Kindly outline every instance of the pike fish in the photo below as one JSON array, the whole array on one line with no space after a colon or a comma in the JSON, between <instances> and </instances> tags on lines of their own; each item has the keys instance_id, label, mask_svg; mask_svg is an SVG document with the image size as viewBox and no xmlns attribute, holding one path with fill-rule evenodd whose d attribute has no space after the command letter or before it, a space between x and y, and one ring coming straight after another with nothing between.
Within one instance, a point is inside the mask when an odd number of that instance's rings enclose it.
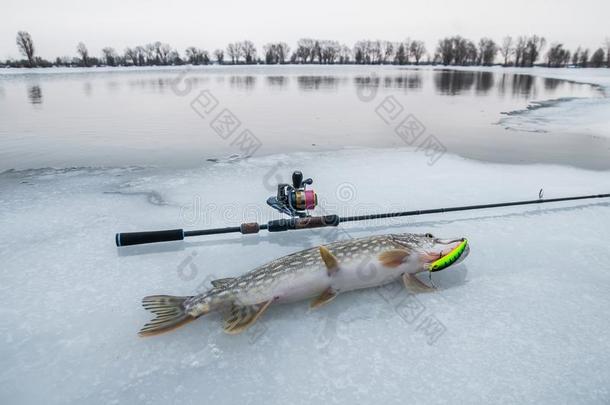
<instances>
[{"instance_id":1,"label":"pike fish","mask_svg":"<svg viewBox=\"0 0 610 405\"><path fill-rule=\"evenodd\" d=\"M415 275L422 272L440 270L463 260L470 253L466 239L439 239L430 234L388 234L340 241L300 251L274 260L238 277L224 278L212 281L212 288L202 294L191 296L154 295L143 298L142 305L156 316L140 330L139 336L149 336L167 332L212 312L222 312L224 319L224 331L230 334L241 333L256 322L272 303L284 303L311 299L310 308L315 309L327 304L343 292L379 286L402 279L407 288L418 291L431 290L429 286L419 280Z\"/></svg>"}]
</instances>

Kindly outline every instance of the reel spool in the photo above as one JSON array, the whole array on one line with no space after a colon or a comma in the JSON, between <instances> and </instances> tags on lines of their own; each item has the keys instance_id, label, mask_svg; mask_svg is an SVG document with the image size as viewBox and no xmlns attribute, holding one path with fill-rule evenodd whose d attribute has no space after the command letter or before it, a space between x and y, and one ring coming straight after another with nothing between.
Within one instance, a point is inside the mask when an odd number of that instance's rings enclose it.
<instances>
[{"instance_id":1,"label":"reel spool","mask_svg":"<svg viewBox=\"0 0 610 405\"><path fill-rule=\"evenodd\" d=\"M288 184L279 184L277 194L278 195L267 198L267 204L278 211L293 217L310 217L309 211L315 209L318 203L317 195L313 189L307 189L306 186L312 184L313 180L310 178L303 180L303 175L299 170L292 173L292 185Z\"/></svg>"}]
</instances>

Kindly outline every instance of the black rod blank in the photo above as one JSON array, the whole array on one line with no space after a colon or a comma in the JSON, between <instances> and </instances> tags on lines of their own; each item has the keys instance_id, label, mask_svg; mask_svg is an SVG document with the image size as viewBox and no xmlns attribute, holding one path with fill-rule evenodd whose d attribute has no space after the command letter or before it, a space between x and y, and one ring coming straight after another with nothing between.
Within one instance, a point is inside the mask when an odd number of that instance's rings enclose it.
<instances>
[{"instance_id":1,"label":"black rod blank","mask_svg":"<svg viewBox=\"0 0 610 405\"><path fill-rule=\"evenodd\" d=\"M453 207L374 214L356 216L340 217L336 215L330 215L315 217L289 218L270 221L266 224L250 223L244 223L239 226L187 231L180 229L146 232L119 233L115 235L116 246L125 246L161 242L182 240L186 237L230 233L240 233L244 234L257 233L261 230L266 230L270 232L278 232L290 230L337 226L341 223L359 221L431 214L515 206L558 202L610 197L610 193L606 194L601 194L545 199L529 200Z\"/></svg>"},{"instance_id":2,"label":"black rod blank","mask_svg":"<svg viewBox=\"0 0 610 405\"><path fill-rule=\"evenodd\" d=\"M598 194L596 195L590 195L571 197L566 197L550 199L543 199L519 201L498 203L474 205L433 209L408 211L391 213L371 214L367 215L344 217L340 218L340 222L349 222L397 217L410 216L438 213L483 209L514 206L546 203L587 199L600 198L606 198L610 197L610 194Z\"/></svg>"}]
</instances>

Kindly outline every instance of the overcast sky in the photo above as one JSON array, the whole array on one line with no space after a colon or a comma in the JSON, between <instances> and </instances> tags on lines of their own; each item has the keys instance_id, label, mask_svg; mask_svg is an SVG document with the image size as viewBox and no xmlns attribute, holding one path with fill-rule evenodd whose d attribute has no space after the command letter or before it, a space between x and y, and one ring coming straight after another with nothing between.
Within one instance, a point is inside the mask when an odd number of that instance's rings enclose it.
<instances>
[{"instance_id":1,"label":"overcast sky","mask_svg":"<svg viewBox=\"0 0 610 405\"><path fill-rule=\"evenodd\" d=\"M0 58L19 57L15 44L17 30L28 30L34 39L37 54L45 58L76 54L76 44L82 40L93 54L98 55L103 47L111 46L122 52L125 47L157 41L168 42L182 53L187 46L197 46L210 51L225 47L228 42L250 39L259 47L270 41L285 41L293 48L298 38L307 37L337 40L350 46L359 39L383 39L398 41L407 37L424 40L429 51L433 50L440 37L457 34L475 40L488 35L498 42L506 35L540 34L552 42L564 42L570 49L580 45L591 48L598 48L610 34L608 20L610 13L610 0L518 0L495 2L488 0L377 0L355 1L311 0L300 2L285 0L256 1L250 0L224 0L211 2L202 0L108 0L104 1L66 0L0 0Z\"/></svg>"}]
</instances>

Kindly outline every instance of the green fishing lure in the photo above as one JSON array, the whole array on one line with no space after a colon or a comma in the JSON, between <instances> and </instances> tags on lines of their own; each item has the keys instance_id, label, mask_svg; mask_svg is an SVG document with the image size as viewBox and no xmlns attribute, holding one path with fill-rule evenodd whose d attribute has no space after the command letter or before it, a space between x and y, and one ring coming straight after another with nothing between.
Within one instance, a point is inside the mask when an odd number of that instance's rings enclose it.
<instances>
[{"instance_id":1,"label":"green fishing lure","mask_svg":"<svg viewBox=\"0 0 610 405\"><path fill-rule=\"evenodd\" d=\"M465 238L461 243L450 252L446 255L442 257L430 264L429 269L430 272L434 272L442 270L448 267L457 261L464 253L468 245L468 242Z\"/></svg>"}]
</instances>

